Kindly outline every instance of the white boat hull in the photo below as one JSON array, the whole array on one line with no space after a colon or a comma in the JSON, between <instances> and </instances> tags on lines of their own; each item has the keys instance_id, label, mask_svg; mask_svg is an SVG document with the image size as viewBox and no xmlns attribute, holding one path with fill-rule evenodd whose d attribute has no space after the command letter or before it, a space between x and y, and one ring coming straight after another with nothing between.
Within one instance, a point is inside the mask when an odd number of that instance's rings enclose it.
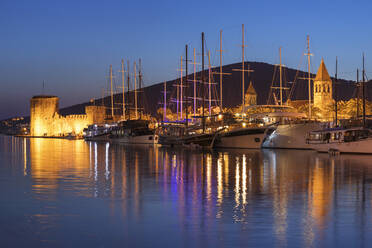
<instances>
[{"instance_id":1,"label":"white boat hull","mask_svg":"<svg viewBox=\"0 0 372 248\"><path fill-rule=\"evenodd\" d=\"M221 134L214 146L218 148L232 148L253 149L260 149L263 141L266 135L266 128L261 128L263 129L256 129L256 133L251 133L239 135L240 134L234 135L234 131L230 132L226 134Z\"/></svg>"},{"instance_id":2,"label":"white boat hull","mask_svg":"<svg viewBox=\"0 0 372 248\"><path fill-rule=\"evenodd\" d=\"M125 136L114 138L113 137L110 141L114 143L134 144L157 144L158 142L158 136L156 135L141 135L139 136Z\"/></svg>"},{"instance_id":3,"label":"white boat hull","mask_svg":"<svg viewBox=\"0 0 372 248\"><path fill-rule=\"evenodd\" d=\"M323 124L318 122L311 122L307 123L285 124L281 124L277 126L276 130L266 137L262 145L263 148L275 148L296 149L312 149L312 146L306 142L306 134L312 131L321 129Z\"/></svg>"},{"instance_id":4,"label":"white boat hull","mask_svg":"<svg viewBox=\"0 0 372 248\"><path fill-rule=\"evenodd\" d=\"M321 143L315 144L311 144L312 148L313 149L319 152L332 152L330 151L336 152L334 151L341 153L359 153L372 154L372 138L367 138L369 139L357 140L359 141L345 142Z\"/></svg>"}]
</instances>

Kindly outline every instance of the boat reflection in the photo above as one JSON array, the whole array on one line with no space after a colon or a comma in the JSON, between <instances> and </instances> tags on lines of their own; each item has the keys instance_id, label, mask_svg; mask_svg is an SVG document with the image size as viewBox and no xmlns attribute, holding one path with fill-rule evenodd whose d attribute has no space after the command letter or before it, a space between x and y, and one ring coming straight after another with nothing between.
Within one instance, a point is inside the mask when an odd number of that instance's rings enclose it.
<instances>
[{"instance_id":1,"label":"boat reflection","mask_svg":"<svg viewBox=\"0 0 372 248\"><path fill-rule=\"evenodd\" d=\"M372 202L371 186L372 178L372 165L370 156L343 155L335 157L310 151L266 150L226 150L208 151L173 149L144 146L131 146L57 139L12 139L11 151L21 153L21 157L14 157L21 160L23 176L32 178L33 198L58 201L57 196L63 193L81 197L97 198L109 201L110 213L112 217L120 216L123 221L133 218L140 222L155 214L177 216L174 220L187 237L200 237L200 231L207 232L214 229L215 235L222 235L227 230L220 226L227 224L233 230L251 234L258 228L270 233L275 239L275 245L284 246L288 244L288 239L301 239L297 242L304 246L313 246L316 237L320 237L331 228L336 234L338 229L329 224L337 222L337 218L347 212L354 222L362 225ZM350 213L350 209L355 209L355 213Z\"/></svg>"}]
</instances>

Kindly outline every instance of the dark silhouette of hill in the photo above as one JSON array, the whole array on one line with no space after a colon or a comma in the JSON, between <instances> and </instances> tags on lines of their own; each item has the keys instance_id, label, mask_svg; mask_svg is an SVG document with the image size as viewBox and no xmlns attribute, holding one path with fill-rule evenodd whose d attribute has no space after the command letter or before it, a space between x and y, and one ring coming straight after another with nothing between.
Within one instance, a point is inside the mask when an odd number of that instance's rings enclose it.
<instances>
[{"instance_id":1,"label":"dark silhouette of hill","mask_svg":"<svg viewBox=\"0 0 372 248\"><path fill-rule=\"evenodd\" d=\"M273 79L274 69L276 72L276 87L279 83L279 73L277 67L270 64L259 62L245 62L246 69L250 68L255 71L248 76L248 73L245 74L245 91L251 80L257 93L257 104L267 104ZM242 73L238 71L233 71L233 69L241 69L241 62L223 66L223 71L232 75L223 75L223 101L224 107L234 107L241 104L242 95L241 90L242 85L241 80ZM303 100L308 99L308 83L306 79L308 75L304 72L289 68L284 68L283 79L287 86L294 85L290 99L293 100ZM143 88L143 95L138 102L143 102L144 112L155 115L158 108L162 107L163 97L163 83L157 83ZM338 100L347 100L356 96L356 91L355 82L340 79L338 89ZM92 103L87 102L60 109L60 113L64 115L71 114L80 114L84 113L84 107ZM179 78L175 80L167 81L168 100L176 97L176 89L175 85L179 82ZM114 102L117 103L115 113L121 114L122 93L114 95ZM219 74L213 74L214 84L216 88L215 92L219 92L218 86L219 78ZM111 106L110 96L103 98L104 105L108 107ZM134 94L132 91L130 93L126 93L125 98L128 99L128 96L133 102ZM208 70L204 70L204 81L208 81ZM96 99L95 104L102 105L102 99ZM200 79L201 71L196 74L197 79ZM220 68L214 68L212 72L218 72ZM192 80L194 74L189 74L189 80ZM189 94L192 95L192 88L189 88ZM367 96L372 95L369 89ZM316 77L312 73L310 77ZM285 95L289 94L288 90ZM192 87L192 83L189 85Z\"/></svg>"}]
</instances>

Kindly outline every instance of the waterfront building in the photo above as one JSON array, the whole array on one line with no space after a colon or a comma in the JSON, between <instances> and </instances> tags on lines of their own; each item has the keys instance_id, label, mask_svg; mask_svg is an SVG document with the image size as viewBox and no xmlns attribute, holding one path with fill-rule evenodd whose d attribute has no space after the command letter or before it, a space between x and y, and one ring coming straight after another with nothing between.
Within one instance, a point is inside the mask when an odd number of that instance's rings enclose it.
<instances>
[{"instance_id":1,"label":"waterfront building","mask_svg":"<svg viewBox=\"0 0 372 248\"><path fill-rule=\"evenodd\" d=\"M30 136L45 136L54 137L56 136L61 137L70 135L75 136L81 136L83 133L83 129L92 124L99 123L104 123L106 115L106 111L104 106L85 106L85 114L63 115L59 114L59 100L58 96L42 95L31 97L30 104Z\"/></svg>"},{"instance_id":2,"label":"waterfront building","mask_svg":"<svg viewBox=\"0 0 372 248\"><path fill-rule=\"evenodd\" d=\"M318 116L322 119L331 119L333 115L332 107L334 104L332 93L332 81L325 66L323 58L318 70L315 78L314 79L313 89L314 101L314 107L319 109Z\"/></svg>"}]
</instances>

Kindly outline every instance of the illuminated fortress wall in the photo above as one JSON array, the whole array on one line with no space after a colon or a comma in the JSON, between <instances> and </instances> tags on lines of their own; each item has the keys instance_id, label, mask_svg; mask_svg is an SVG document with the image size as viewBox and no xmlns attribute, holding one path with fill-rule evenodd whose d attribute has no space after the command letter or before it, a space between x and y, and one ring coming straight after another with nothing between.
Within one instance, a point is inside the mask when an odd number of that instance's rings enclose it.
<instances>
[{"instance_id":1,"label":"illuminated fortress wall","mask_svg":"<svg viewBox=\"0 0 372 248\"><path fill-rule=\"evenodd\" d=\"M63 116L58 113L59 98L55 96L46 96L34 96L30 102L30 132L31 136L66 136L70 134L73 135L82 135L83 129L92 124L97 123L103 123L105 118L105 108L102 106L85 106L86 114L76 115L71 115Z\"/></svg>"}]
</instances>

